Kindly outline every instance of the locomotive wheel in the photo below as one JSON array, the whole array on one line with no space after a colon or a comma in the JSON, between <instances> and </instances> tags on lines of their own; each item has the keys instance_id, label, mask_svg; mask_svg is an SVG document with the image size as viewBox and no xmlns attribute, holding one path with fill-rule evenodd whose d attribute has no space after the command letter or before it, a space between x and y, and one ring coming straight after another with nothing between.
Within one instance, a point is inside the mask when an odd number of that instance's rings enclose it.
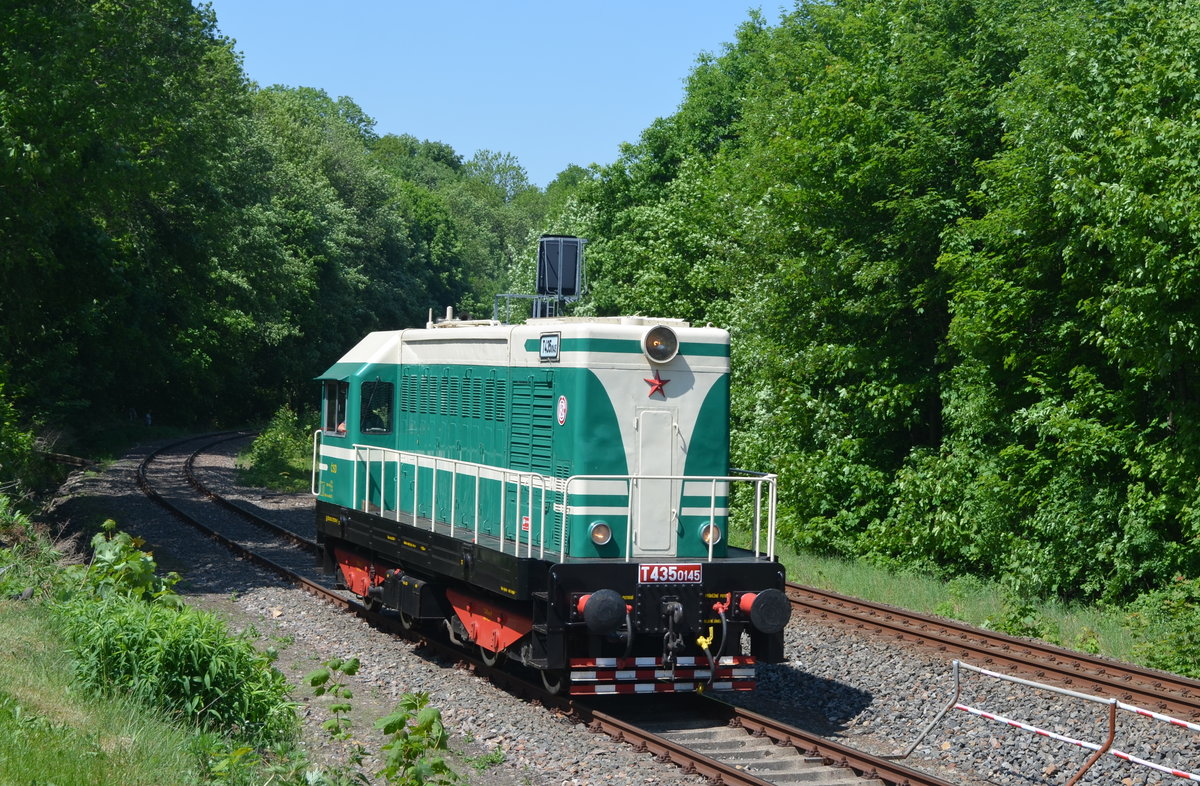
<instances>
[{"instance_id":1,"label":"locomotive wheel","mask_svg":"<svg viewBox=\"0 0 1200 786\"><path fill-rule=\"evenodd\" d=\"M504 658L504 652L495 652L488 649L482 645L477 645L480 656L484 663L489 667L493 667Z\"/></svg>"},{"instance_id":2,"label":"locomotive wheel","mask_svg":"<svg viewBox=\"0 0 1200 786\"><path fill-rule=\"evenodd\" d=\"M411 631L414 627L416 623L415 619L410 615L400 610L398 614L400 626L407 631Z\"/></svg>"},{"instance_id":3,"label":"locomotive wheel","mask_svg":"<svg viewBox=\"0 0 1200 786\"><path fill-rule=\"evenodd\" d=\"M543 685L547 692L553 695L557 695L562 692L566 681L565 672L561 670L541 670L539 671Z\"/></svg>"}]
</instances>

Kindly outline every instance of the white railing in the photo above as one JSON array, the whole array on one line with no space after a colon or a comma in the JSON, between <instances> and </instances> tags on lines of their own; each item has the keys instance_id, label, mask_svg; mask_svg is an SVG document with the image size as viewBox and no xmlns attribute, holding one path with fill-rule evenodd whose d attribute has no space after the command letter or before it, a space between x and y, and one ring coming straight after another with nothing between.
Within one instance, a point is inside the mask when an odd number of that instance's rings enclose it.
<instances>
[{"instance_id":1,"label":"white railing","mask_svg":"<svg viewBox=\"0 0 1200 786\"><path fill-rule=\"evenodd\" d=\"M451 535L458 529L470 529L473 542L479 542L481 521L480 510L480 488L482 480L497 481L500 485L499 518L501 551L506 542L512 542L514 555L532 556L535 544L535 500L539 492L544 504L538 508L536 538L539 557L544 557L547 529L544 501L549 493L557 491L554 479L535 473L498 468L473 462L436 457L412 452L356 444L353 483L354 492L353 507L399 521L402 513L412 515L412 524L417 525L422 502L429 502L429 530L436 530L439 509L445 509L448 500ZM473 484L472 509L466 526L460 528L458 506L460 482ZM401 503L405 468L411 468L412 510L405 510ZM514 537L510 539L504 535L504 525L508 520L509 488L515 489L514 512ZM395 468L393 507L385 508L386 496L384 488L389 464ZM421 469L430 470L429 492L423 499ZM377 495L372 494L372 469L378 467ZM365 473L361 498L359 478L360 469ZM449 489L440 477L442 473L449 473Z\"/></svg>"},{"instance_id":2,"label":"white railing","mask_svg":"<svg viewBox=\"0 0 1200 786\"><path fill-rule=\"evenodd\" d=\"M775 560L776 519L777 507L777 475L770 473L762 473L734 468L730 471L737 476L740 482L752 483L754 488L755 502L753 510L753 552L757 558L763 551L761 539L763 531L763 487L766 486L767 496L765 556L771 561Z\"/></svg>"},{"instance_id":3,"label":"white railing","mask_svg":"<svg viewBox=\"0 0 1200 786\"><path fill-rule=\"evenodd\" d=\"M753 551L756 558L763 555L774 561L776 494L776 476L772 474L756 473L735 469L733 475L722 476L666 475L576 475L566 480L565 489L567 502L564 515L570 516L574 507L570 504L572 485L589 483L593 485L617 483L624 484L624 495L628 500L625 513L627 520L625 551L627 561L632 560L632 536L637 527L636 516L642 481L676 481L684 484L680 491L682 497L697 496L688 492L688 485L709 484L708 509L709 524L715 524L718 515L717 499L724 496L726 500L723 510L727 519L730 501L729 484L748 483L754 486L755 502L753 513ZM766 549L762 549L763 527L763 486L767 486L766 537ZM712 561L715 542L709 541L707 559ZM598 490L590 489L590 494L597 494ZM563 557L567 543L563 543ZM589 492L577 492L582 495Z\"/></svg>"},{"instance_id":4,"label":"white railing","mask_svg":"<svg viewBox=\"0 0 1200 786\"><path fill-rule=\"evenodd\" d=\"M752 511L753 556L775 559L776 515L776 475L735 470L726 476L643 475L580 475L561 480L534 472L513 470L477 463L355 443L352 507L400 521L402 515L411 516L411 524L417 525L422 503L428 503L429 530L436 530L439 510L449 509L449 525L452 536L456 530L470 530L473 542L478 543L481 532L481 481L499 482L498 524L501 552L510 543L514 555L545 557L548 533L560 532L559 559L565 559L569 544L566 524L573 514L586 515L594 505L570 503L573 496L601 495L600 485L619 486L624 490L603 495L624 497L625 503L604 513L624 517L627 522L625 552L627 562L632 559L632 534L636 528L642 481L678 481L682 497L707 497L707 505L689 508L706 510L709 525L729 515L731 484L752 484L754 499ZM458 509L459 493L465 483L472 487L472 509L463 516ZM319 431L314 437L313 495L319 493ZM510 491L515 491L513 506L514 535L510 539L506 533ZM402 504L406 469L412 486L411 511ZM394 468L392 506L387 505L388 468ZM707 494L694 493L697 486L707 486ZM707 559L712 560L714 543L709 543ZM424 485L431 487L423 500L422 495ZM429 471L423 485L422 470Z\"/></svg>"},{"instance_id":5,"label":"white railing","mask_svg":"<svg viewBox=\"0 0 1200 786\"><path fill-rule=\"evenodd\" d=\"M1117 734L1117 710L1155 720L1200 733L1200 724L1191 722L1122 702L1115 698L1097 696L999 673L954 660L952 666L954 695L903 754L892 758L903 759L910 755L950 709L960 710L984 719L1092 751L1092 754L1068 782L1067 786L1079 783L1085 773L1103 756L1109 755L1127 762L1190 781L1200 781L1200 775L1147 760L1113 747ZM1004 717L960 702L962 690L961 671L969 671L990 678L1100 705L1107 706L1106 739L1102 742L1077 739L1030 723Z\"/></svg>"}]
</instances>

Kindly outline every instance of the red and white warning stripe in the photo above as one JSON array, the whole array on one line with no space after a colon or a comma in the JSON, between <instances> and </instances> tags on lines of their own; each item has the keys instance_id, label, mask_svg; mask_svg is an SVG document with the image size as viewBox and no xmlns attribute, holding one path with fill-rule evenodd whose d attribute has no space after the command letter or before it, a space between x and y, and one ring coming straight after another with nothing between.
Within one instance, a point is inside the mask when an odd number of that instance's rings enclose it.
<instances>
[{"instance_id":1,"label":"red and white warning stripe","mask_svg":"<svg viewBox=\"0 0 1200 786\"><path fill-rule=\"evenodd\" d=\"M718 657L711 663L707 657L687 656L676 658L671 668L665 668L661 657L643 657L623 658L605 657L568 659L569 693L573 695L603 695L647 693L694 692L706 690L753 690L755 686L754 656L739 655ZM716 664L715 675L712 664Z\"/></svg>"},{"instance_id":2,"label":"red and white warning stripe","mask_svg":"<svg viewBox=\"0 0 1200 786\"><path fill-rule=\"evenodd\" d=\"M712 677L712 672L707 669L680 668L675 670L667 669L652 669L618 670L609 669L595 670L571 670L570 675L571 681L588 682L600 681L604 682L646 680L667 680L688 679L707 680ZM718 668L716 677L721 678L744 679L755 679L755 669Z\"/></svg>"},{"instance_id":3,"label":"red and white warning stripe","mask_svg":"<svg viewBox=\"0 0 1200 786\"><path fill-rule=\"evenodd\" d=\"M606 657L569 659L568 664L570 668L611 668L620 669L643 668L661 668L664 660L660 657L651 656L647 657L619 658ZM723 656L715 660L717 666L753 666L756 662L753 656L740 655L736 656ZM679 667L709 667L709 661L706 657L683 656L675 659L675 665Z\"/></svg>"},{"instance_id":4,"label":"red and white warning stripe","mask_svg":"<svg viewBox=\"0 0 1200 786\"><path fill-rule=\"evenodd\" d=\"M1132 705L1117 701L1117 708L1139 715L1162 721L1194 731L1200 732L1200 724L1193 723Z\"/></svg>"},{"instance_id":5,"label":"red and white warning stripe","mask_svg":"<svg viewBox=\"0 0 1200 786\"><path fill-rule=\"evenodd\" d=\"M991 720L1053 739L1095 751L1101 749L1099 744L1079 740L1030 725L979 710L960 703L953 708ZM1200 775L1163 766L1134 756L1116 749L1111 749L1105 752L1120 759L1141 765L1177 777L1193 781L1200 781ZM1173 721L1177 720L1167 716L1163 716L1125 704L1122 708L1162 720ZM1195 728L1195 724L1179 721L1176 725L1184 725L1190 728Z\"/></svg>"},{"instance_id":6,"label":"red and white warning stripe","mask_svg":"<svg viewBox=\"0 0 1200 786\"><path fill-rule=\"evenodd\" d=\"M672 693L695 692L703 690L731 690L746 691L754 689L756 684L752 681L716 681L711 686L706 682L666 682L606 684L598 683L572 683L568 692L572 695L613 695L647 693Z\"/></svg>"},{"instance_id":7,"label":"red and white warning stripe","mask_svg":"<svg viewBox=\"0 0 1200 786\"><path fill-rule=\"evenodd\" d=\"M1027 724L990 713L959 703L953 708L991 720L1040 735L1092 750L1098 749L1100 745L1076 739Z\"/></svg>"},{"instance_id":8,"label":"red and white warning stripe","mask_svg":"<svg viewBox=\"0 0 1200 786\"><path fill-rule=\"evenodd\" d=\"M1110 749L1108 753L1118 758L1150 768L1180 778L1192 781L1200 781L1200 776L1184 771L1171 768L1141 759L1130 754L1114 749Z\"/></svg>"}]
</instances>

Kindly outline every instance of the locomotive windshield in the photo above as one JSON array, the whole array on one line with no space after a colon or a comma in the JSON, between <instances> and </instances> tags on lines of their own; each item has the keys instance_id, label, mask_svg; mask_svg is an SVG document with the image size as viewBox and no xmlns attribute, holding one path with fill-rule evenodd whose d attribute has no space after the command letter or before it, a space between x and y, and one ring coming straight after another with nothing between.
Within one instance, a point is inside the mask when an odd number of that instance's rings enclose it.
<instances>
[{"instance_id":1,"label":"locomotive windshield","mask_svg":"<svg viewBox=\"0 0 1200 786\"><path fill-rule=\"evenodd\" d=\"M392 383L376 381L362 383L360 394L361 409L360 418L360 429L363 433L382 434L392 432L392 416L394 392Z\"/></svg>"}]
</instances>

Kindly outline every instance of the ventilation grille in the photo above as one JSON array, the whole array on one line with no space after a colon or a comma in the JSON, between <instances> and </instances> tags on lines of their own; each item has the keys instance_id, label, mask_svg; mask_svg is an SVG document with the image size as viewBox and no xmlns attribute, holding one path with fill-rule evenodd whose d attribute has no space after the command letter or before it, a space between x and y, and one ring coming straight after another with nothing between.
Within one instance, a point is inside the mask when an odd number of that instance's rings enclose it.
<instances>
[{"instance_id":1,"label":"ventilation grille","mask_svg":"<svg viewBox=\"0 0 1200 786\"><path fill-rule=\"evenodd\" d=\"M400 408L404 413L478 419L496 422L505 422L507 399L502 382L494 377L487 378L451 376L447 370L420 369L419 372L407 373L402 377Z\"/></svg>"}]
</instances>

